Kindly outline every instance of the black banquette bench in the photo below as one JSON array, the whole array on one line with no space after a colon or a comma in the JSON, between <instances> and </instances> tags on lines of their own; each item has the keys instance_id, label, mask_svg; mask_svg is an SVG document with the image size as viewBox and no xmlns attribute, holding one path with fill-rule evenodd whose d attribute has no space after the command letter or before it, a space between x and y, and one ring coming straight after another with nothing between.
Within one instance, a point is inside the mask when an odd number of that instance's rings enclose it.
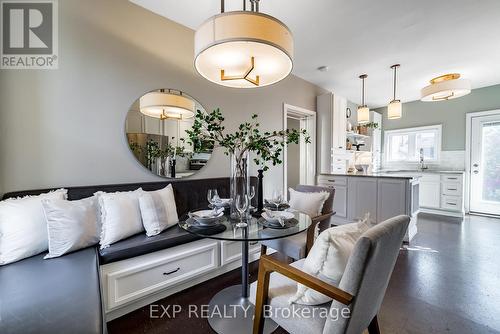
<instances>
[{"instance_id":1,"label":"black banquette bench","mask_svg":"<svg viewBox=\"0 0 500 334\"><path fill-rule=\"evenodd\" d=\"M103 310L99 274L99 265L113 262L184 244L199 238L175 226L154 237L148 237L142 233L118 242L103 250L99 250L97 246L78 251L55 259L43 260L45 253L0 267L0 333L38 333L73 333L106 333L106 325ZM211 179L177 180L161 182L71 187L67 187L69 200L76 200L92 196L97 191L111 192L135 190L140 187L146 191L159 190L170 183L173 185L179 217L185 216L190 209L205 207L207 203L206 195L209 188L217 188L221 197L229 197L229 178L213 178ZM11 192L4 195L3 199L43 193L53 189ZM257 181L252 178L252 185Z\"/></svg>"}]
</instances>

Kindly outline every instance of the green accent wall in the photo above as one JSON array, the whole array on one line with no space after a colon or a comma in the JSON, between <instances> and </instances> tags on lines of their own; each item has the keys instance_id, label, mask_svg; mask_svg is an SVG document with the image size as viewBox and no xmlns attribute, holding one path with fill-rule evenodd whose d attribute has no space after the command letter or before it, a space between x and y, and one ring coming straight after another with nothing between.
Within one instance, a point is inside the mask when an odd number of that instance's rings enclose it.
<instances>
[{"instance_id":1,"label":"green accent wall","mask_svg":"<svg viewBox=\"0 0 500 334\"><path fill-rule=\"evenodd\" d=\"M387 119L387 107L375 109L375 111L383 114L383 130L389 130L438 124L442 124L442 150L446 151L455 150L465 150L466 113L473 112L500 109L500 85L486 87L472 90L470 94L463 97L447 101L433 102L426 102L416 101L403 103L403 115L401 119L393 120Z\"/></svg>"}]
</instances>

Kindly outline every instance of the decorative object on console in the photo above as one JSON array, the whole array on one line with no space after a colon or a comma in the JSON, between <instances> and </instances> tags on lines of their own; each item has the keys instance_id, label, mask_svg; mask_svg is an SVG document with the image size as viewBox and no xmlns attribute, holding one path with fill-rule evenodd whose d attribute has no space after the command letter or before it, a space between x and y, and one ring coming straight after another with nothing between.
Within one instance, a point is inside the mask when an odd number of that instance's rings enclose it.
<instances>
[{"instance_id":1,"label":"decorative object on console","mask_svg":"<svg viewBox=\"0 0 500 334\"><path fill-rule=\"evenodd\" d=\"M388 105L388 113L387 115L388 119L398 119L402 117L402 104L400 100L396 99L397 74L397 70L400 66L400 64L395 64L390 67L394 70L393 95L393 98Z\"/></svg>"},{"instance_id":2,"label":"decorative object on console","mask_svg":"<svg viewBox=\"0 0 500 334\"><path fill-rule=\"evenodd\" d=\"M430 84L422 89L421 90L421 101L429 102L436 101L443 101L457 98L469 94L471 91L471 84L469 80L464 79L460 79L461 75L458 73L452 73L439 76L430 80Z\"/></svg>"},{"instance_id":3,"label":"decorative object on console","mask_svg":"<svg viewBox=\"0 0 500 334\"><path fill-rule=\"evenodd\" d=\"M176 225L179 221L177 211L173 189L172 185L170 184L164 188L159 190L149 192L145 191L141 192L139 196L139 204L142 221L147 236L152 236L157 235L168 228Z\"/></svg>"},{"instance_id":4,"label":"decorative object on console","mask_svg":"<svg viewBox=\"0 0 500 334\"><path fill-rule=\"evenodd\" d=\"M273 17L259 12L259 0L252 0L252 11L246 11L245 0L243 11L224 12L224 0L221 0L221 13L210 18L206 21L196 30L194 43L195 55L195 68L200 75L210 81L223 86L238 88L249 88L266 86L280 81L290 74L293 64L293 37L291 32L285 24Z\"/></svg>"},{"instance_id":5,"label":"decorative object on console","mask_svg":"<svg viewBox=\"0 0 500 334\"><path fill-rule=\"evenodd\" d=\"M168 178L181 178L191 176L206 165L212 154L213 146L209 143L198 140L191 144L186 143L187 135L185 131L191 128L194 122L195 111L205 112L203 106L191 96L181 91L170 89L159 89L146 93L133 103L127 115L125 127L126 136L130 149L137 161L151 172L157 175Z\"/></svg>"},{"instance_id":6,"label":"decorative object on console","mask_svg":"<svg viewBox=\"0 0 500 334\"><path fill-rule=\"evenodd\" d=\"M48 242L48 248L49 252L43 259L59 257L68 253L95 245L99 243L100 233L100 227L98 223L97 210L97 200L96 195L85 199L71 201L60 199L44 199L42 202L47 222Z\"/></svg>"},{"instance_id":7,"label":"decorative object on console","mask_svg":"<svg viewBox=\"0 0 500 334\"><path fill-rule=\"evenodd\" d=\"M360 106L358 106L357 113L357 118L358 124L361 124L369 122L370 118L370 111L366 104L365 103L365 80L368 76L367 74L363 74L358 77L362 80L362 102Z\"/></svg>"},{"instance_id":8,"label":"decorative object on console","mask_svg":"<svg viewBox=\"0 0 500 334\"><path fill-rule=\"evenodd\" d=\"M107 193L99 191L94 194L98 198L101 229L100 242L101 250L118 241L138 233L144 231L139 203L139 198L143 191L141 188L134 191L126 192Z\"/></svg>"},{"instance_id":9,"label":"decorative object on console","mask_svg":"<svg viewBox=\"0 0 500 334\"><path fill-rule=\"evenodd\" d=\"M67 189L60 189L54 191L36 196L27 196L20 198L9 199L0 202L0 265L4 265L10 263L42 253L48 249L47 224L42 204L42 200L47 199L54 199L63 200L67 198Z\"/></svg>"},{"instance_id":10,"label":"decorative object on console","mask_svg":"<svg viewBox=\"0 0 500 334\"><path fill-rule=\"evenodd\" d=\"M249 154L251 152L255 153L254 162L265 171L269 168L266 164L270 162L274 166L282 163L281 154L285 144L298 144L302 135L306 143L310 143L310 138L305 129L290 129L275 131L268 131L261 133L257 114L252 115L250 121L240 124L236 132L229 134L225 133L224 121L224 117L219 109L216 109L208 115L201 112L197 112L192 129L186 131L189 137L188 143L192 143L198 140L213 143L214 147L220 147L225 149L225 154L230 156L231 164L231 169L230 188L231 198L235 199L237 195L248 195L249 187L248 164L250 159ZM236 213L236 209L233 201L231 208L231 215L234 219Z\"/></svg>"}]
</instances>

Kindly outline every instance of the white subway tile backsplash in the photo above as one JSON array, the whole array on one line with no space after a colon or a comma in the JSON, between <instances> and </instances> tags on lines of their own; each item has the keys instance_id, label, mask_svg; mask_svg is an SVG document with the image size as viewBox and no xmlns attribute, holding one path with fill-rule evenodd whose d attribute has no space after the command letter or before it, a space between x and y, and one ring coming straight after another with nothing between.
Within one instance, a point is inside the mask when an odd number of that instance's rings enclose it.
<instances>
[{"instance_id":1,"label":"white subway tile backsplash","mask_svg":"<svg viewBox=\"0 0 500 334\"><path fill-rule=\"evenodd\" d=\"M440 159L439 163L431 163L425 162L425 164L431 168L439 169L456 170L463 171L465 168L465 151L459 150L461 151L441 151ZM414 168L419 163L413 162L409 162L387 163L385 160L385 156L386 155L382 154L382 169L410 169Z\"/></svg>"}]
</instances>

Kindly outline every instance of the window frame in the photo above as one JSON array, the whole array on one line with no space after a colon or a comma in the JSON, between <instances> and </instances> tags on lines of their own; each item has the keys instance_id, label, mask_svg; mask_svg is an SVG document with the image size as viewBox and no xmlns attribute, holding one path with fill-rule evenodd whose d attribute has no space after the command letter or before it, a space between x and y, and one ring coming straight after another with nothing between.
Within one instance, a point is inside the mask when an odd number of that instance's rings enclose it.
<instances>
[{"instance_id":1,"label":"window frame","mask_svg":"<svg viewBox=\"0 0 500 334\"><path fill-rule=\"evenodd\" d=\"M428 130L436 131L437 135L436 142L436 159L425 159L424 162L427 163L440 163L442 144L442 124L438 124L434 125L424 126L397 129L384 131L384 153L385 163L390 164L419 164L419 161L411 160L390 160L390 136L396 134L403 134L409 135L418 132L424 132Z\"/></svg>"}]
</instances>

